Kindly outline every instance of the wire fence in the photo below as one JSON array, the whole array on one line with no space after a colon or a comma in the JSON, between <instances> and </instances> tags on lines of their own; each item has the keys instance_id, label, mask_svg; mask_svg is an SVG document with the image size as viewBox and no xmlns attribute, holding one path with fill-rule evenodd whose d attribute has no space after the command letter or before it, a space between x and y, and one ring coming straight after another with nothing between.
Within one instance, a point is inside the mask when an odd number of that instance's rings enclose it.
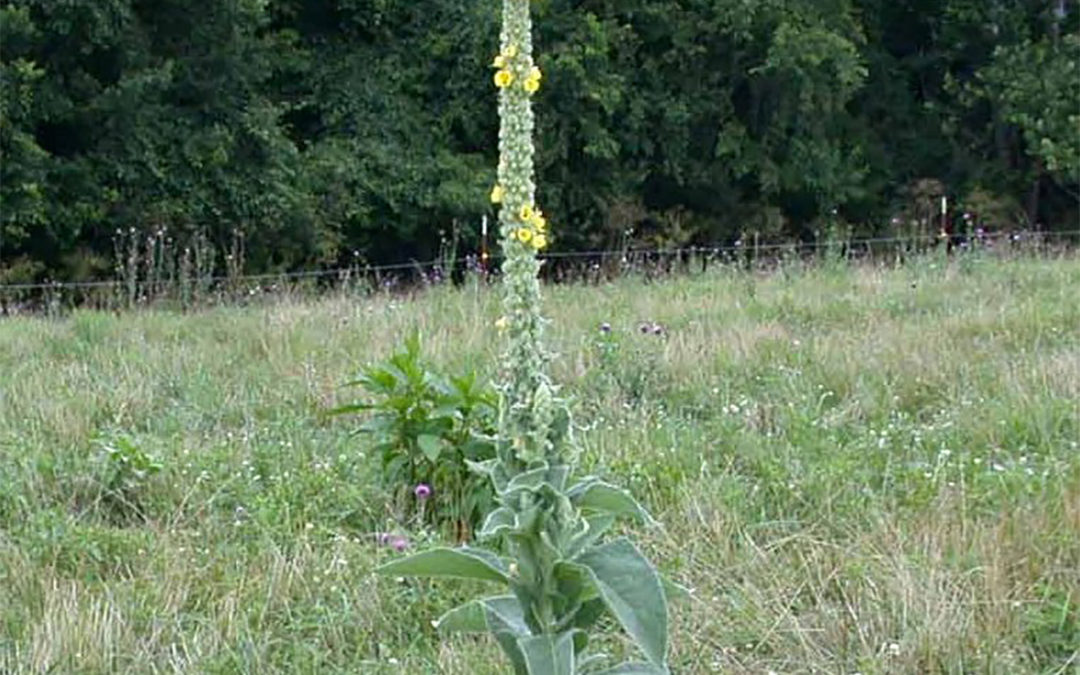
<instances>
[{"instance_id":1,"label":"wire fence","mask_svg":"<svg viewBox=\"0 0 1080 675\"><path fill-rule=\"evenodd\" d=\"M257 295L309 288L319 292L332 288L391 290L456 281L471 273L484 278L496 276L501 255L475 253L462 256L374 265L357 264L327 268L255 274L209 274L190 276L132 271L124 278L78 281L48 281L0 284L0 315L87 305L98 308L115 309L166 302L185 307L242 300ZM1073 250L1080 241L1080 229L1035 232L1029 231L964 236L935 234L787 242L736 241L722 244L661 247L627 246L623 248L548 252L541 256L545 263L542 274L549 281L592 280L636 273L652 276L707 269L710 265L737 264L750 268L769 268L793 259L813 261L827 259L841 262L878 259L898 261L934 250L961 255L976 252L999 255L1053 253Z\"/></svg>"}]
</instances>

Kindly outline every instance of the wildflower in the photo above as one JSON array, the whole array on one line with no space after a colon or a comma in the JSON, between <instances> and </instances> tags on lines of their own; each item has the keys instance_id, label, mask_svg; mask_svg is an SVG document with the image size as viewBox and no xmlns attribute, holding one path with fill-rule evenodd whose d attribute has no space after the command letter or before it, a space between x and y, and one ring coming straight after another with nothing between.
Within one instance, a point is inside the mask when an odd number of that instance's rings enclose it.
<instances>
[{"instance_id":1,"label":"wildflower","mask_svg":"<svg viewBox=\"0 0 1080 675\"><path fill-rule=\"evenodd\" d=\"M539 68L534 65L530 70L523 84L523 88L529 93L534 93L539 89L542 76L542 74Z\"/></svg>"},{"instance_id":2,"label":"wildflower","mask_svg":"<svg viewBox=\"0 0 1080 675\"><path fill-rule=\"evenodd\" d=\"M505 88L510 86L513 81L514 77L512 72L506 69L502 69L496 72L493 79L496 86L500 88Z\"/></svg>"},{"instance_id":3,"label":"wildflower","mask_svg":"<svg viewBox=\"0 0 1080 675\"><path fill-rule=\"evenodd\" d=\"M518 55L518 49L516 44L508 44L502 51L502 56L507 59L511 59Z\"/></svg>"},{"instance_id":4,"label":"wildflower","mask_svg":"<svg viewBox=\"0 0 1080 675\"><path fill-rule=\"evenodd\" d=\"M522 227L524 228L518 228L515 233L516 238L523 243L527 243L533 238L533 234L531 229Z\"/></svg>"},{"instance_id":5,"label":"wildflower","mask_svg":"<svg viewBox=\"0 0 1080 675\"><path fill-rule=\"evenodd\" d=\"M538 232L542 233L546 232L547 221L538 209L534 214L531 222L534 227Z\"/></svg>"},{"instance_id":6,"label":"wildflower","mask_svg":"<svg viewBox=\"0 0 1080 675\"><path fill-rule=\"evenodd\" d=\"M508 327L509 323L507 317L503 316L496 320L495 323L496 328L500 330L504 330Z\"/></svg>"},{"instance_id":7,"label":"wildflower","mask_svg":"<svg viewBox=\"0 0 1080 675\"><path fill-rule=\"evenodd\" d=\"M401 552L405 551L408 547L408 540L402 536L398 536L393 538L391 545L397 552Z\"/></svg>"},{"instance_id":8,"label":"wildflower","mask_svg":"<svg viewBox=\"0 0 1080 675\"><path fill-rule=\"evenodd\" d=\"M414 492L415 496L420 500L424 500L431 496L432 490L429 485L424 483L420 483L415 487Z\"/></svg>"},{"instance_id":9,"label":"wildflower","mask_svg":"<svg viewBox=\"0 0 1080 675\"><path fill-rule=\"evenodd\" d=\"M518 214L521 221L528 223L532 221L534 215L534 211L532 206L528 204L523 204L521 207Z\"/></svg>"},{"instance_id":10,"label":"wildflower","mask_svg":"<svg viewBox=\"0 0 1080 675\"><path fill-rule=\"evenodd\" d=\"M500 185L496 184L492 189L490 196L491 202L495 204L501 203L504 196L505 192L504 188Z\"/></svg>"},{"instance_id":11,"label":"wildflower","mask_svg":"<svg viewBox=\"0 0 1080 675\"><path fill-rule=\"evenodd\" d=\"M541 232L536 234L532 237L532 245L535 250L541 250L547 246L547 239L545 234Z\"/></svg>"},{"instance_id":12,"label":"wildflower","mask_svg":"<svg viewBox=\"0 0 1080 675\"><path fill-rule=\"evenodd\" d=\"M501 54L495 56L494 61L493 59L492 67L499 69L504 69L507 64L506 58Z\"/></svg>"}]
</instances>

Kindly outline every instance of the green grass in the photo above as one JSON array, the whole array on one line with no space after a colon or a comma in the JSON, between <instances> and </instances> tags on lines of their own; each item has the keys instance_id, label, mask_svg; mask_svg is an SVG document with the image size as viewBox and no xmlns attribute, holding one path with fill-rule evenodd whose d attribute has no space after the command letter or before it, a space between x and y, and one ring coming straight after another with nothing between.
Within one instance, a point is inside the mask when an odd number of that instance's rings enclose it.
<instances>
[{"instance_id":1,"label":"green grass","mask_svg":"<svg viewBox=\"0 0 1080 675\"><path fill-rule=\"evenodd\" d=\"M631 487L664 526L635 533L666 572L695 591L673 610L673 664L676 673L1068 673L1080 668L1080 263L1066 259L952 264L924 260L900 269L790 267L766 277L726 270L650 284L632 278L601 286L564 286L546 290L555 376L575 398L585 465ZM398 554L377 545L375 533L392 527L353 421L321 414L355 394L341 386L363 363L388 356L414 326L422 331L426 356L443 367L495 373L499 352L496 289L434 289L415 298L341 297L184 314L153 311L119 316L83 312L58 320L27 318L0 321L0 671L14 673L497 673L505 667L495 647L480 638L440 642L430 621L475 590L469 585L376 579L371 568ZM164 465L126 505L103 500L100 446L123 437ZM637 324L648 319L665 326L664 336L642 335ZM614 329L606 341L596 327L606 320ZM607 647L618 654L627 646L613 637ZM434 536L411 532L416 547Z\"/></svg>"}]
</instances>

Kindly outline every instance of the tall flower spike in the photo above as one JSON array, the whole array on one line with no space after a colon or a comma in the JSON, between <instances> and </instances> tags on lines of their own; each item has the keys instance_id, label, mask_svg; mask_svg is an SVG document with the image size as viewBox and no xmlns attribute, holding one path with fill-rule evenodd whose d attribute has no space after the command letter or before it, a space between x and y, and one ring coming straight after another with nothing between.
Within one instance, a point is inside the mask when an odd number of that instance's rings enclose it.
<instances>
[{"instance_id":1,"label":"tall flower spike","mask_svg":"<svg viewBox=\"0 0 1080 675\"><path fill-rule=\"evenodd\" d=\"M539 69L534 66L529 0L502 0L503 22L500 38L500 54L506 59L507 69L519 69L511 85L499 89L499 166L497 182L503 189L499 219L504 254L503 271L504 315L509 317L504 358L507 370L503 373L506 413L499 433L509 448L520 448L509 460L520 468L532 460L544 458L551 450L548 431L542 421L549 416L546 411L538 412L534 402L538 390L551 387L546 372L547 359L542 342L541 292L538 278L540 265L536 252L548 243L551 235L536 227L533 132L535 123L528 87L516 85L518 80L538 82Z\"/></svg>"},{"instance_id":2,"label":"tall flower spike","mask_svg":"<svg viewBox=\"0 0 1080 675\"><path fill-rule=\"evenodd\" d=\"M641 650L650 665L624 663L610 672L667 672L667 621L665 593L656 570L627 537L604 538L604 530L617 515L631 513L647 523L652 521L628 493L594 477L575 477L577 451L568 408L547 376L547 356L543 348L538 252L549 244L548 226L535 201L532 93L540 84L540 70L533 71L530 0L502 0L503 15L500 50L505 66L495 74L499 101L499 228L504 258L502 266L503 313L496 323L506 344L502 360L497 452L494 464L475 465L490 474L498 496L498 507L490 513L477 537L501 542L502 555L463 548L438 548L380 567L386 575L443 576L450 565L464 576L502 583L509 591L451 611L438 624L474 627L475 609L480 609L480 620L501 619L492 628L519 675L552 675L575 672L581 639L597 617L587 587L606 586L615 591L600 598ZM583 500L606 517L584 520ZM516 87L515 76L525 83ZM503 616L519 618L503 622Z\"/></svg>"}]
</instances>

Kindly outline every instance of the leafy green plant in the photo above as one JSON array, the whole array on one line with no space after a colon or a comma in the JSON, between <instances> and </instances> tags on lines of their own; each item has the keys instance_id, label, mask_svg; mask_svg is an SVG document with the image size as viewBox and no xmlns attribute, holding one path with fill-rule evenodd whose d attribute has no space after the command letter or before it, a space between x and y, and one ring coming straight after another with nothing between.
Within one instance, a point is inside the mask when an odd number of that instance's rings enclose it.
<instances>
[{"instance_id":1,"label":"leafy green plant","mask_svg":"<svg viewBox=\"0 0 1080 675\"><path fill-rule=\"evenodd\" d=\"M547 357L543 348L537 252L548 244L547 222L534 200L531 96L539 90L542 74L532 58L530 0L504 0L501 51L493 60L501 120L499 177L490 198L499 205L503 251L503 318L497 323L507 334L495 458L468 465L491 482L497 493L498 507L488 515L479 534L498 552L476 548L436 548L382 566L380 572L402 576L455 577L497 583L504 592L460 605L437 622L444 631L491 632L519 675L569 675L599 672L606 655L588 652L589 632L603 615L612 615L645 655L645 663L623 663L604 673L667 673L668 614L665 591L656 569L629 539L605 537L618 516L629 514L648 523L649 517L628 492L593 477L574 479L578 455L568 408L547 377Z\"/></svg>"},{"instance_id":2,"label":"leafy green plant","mask_svg":"<svg viewBox=\"0 0 1080 675\"><path fill-rule=\"evenodd\" d=\"M335 413L369 412L370 416L358 430L373 437L383 486L392 492L397 513L405 517L414 516L429 524L452 525L459 540L468 539L491 506L493 495L490 485L468 468L467 462L483 462L493 457L497 397L491 387L481 382L475 372L455 377L446 377L428 368L422 361L419 335L415 333L405 341L404 348L382 364L367 367L351 385L361 387L374 398L372 402L355 404L335 409Z\"/></svg>"},{"instance_id":3,"label":"leafy green plant","mask_svg":"<svg viewBox=\"0 0 1080 675\"><path fill-rule=\"evenodd\" d=\"M100 481L102 488L101 496L102 502L110 508L114 515L122 518L145 516L144 499L146 486L151 477L161 471L163 464L140 448L128 438L121 436L103 443L99 459L101 468Z\"/></svg>"},{"instance_id":4,"label":"leafy green plant","mask_svg":"<svg viewBox=\"0 0 1080 675\"><path fill-rule=\"evenodd\" d=\"M383 566L380 571L387 574L475 579L498 584L508 591L472 601L446 613L437 623L440 630L448 632L491 632L519 673L533 675L599 672L605 654L586 654L590 631L604 615L612 615L644 653L646 663L625 663L604 673L666 673L667 627L666 592L658 573L635 545L625 537L604 539L617 517L626 515L649 523L649 516L627 492L593 477L569 480L574 466L540 460L529 463L528 468L510 476L506 459L496 459L475 468L488 474L497 487L500 506L487 517L480 538L500 541L509 555L499 555L486 550L466 547L433 549Z\"/></svg>"}]
</instances>

